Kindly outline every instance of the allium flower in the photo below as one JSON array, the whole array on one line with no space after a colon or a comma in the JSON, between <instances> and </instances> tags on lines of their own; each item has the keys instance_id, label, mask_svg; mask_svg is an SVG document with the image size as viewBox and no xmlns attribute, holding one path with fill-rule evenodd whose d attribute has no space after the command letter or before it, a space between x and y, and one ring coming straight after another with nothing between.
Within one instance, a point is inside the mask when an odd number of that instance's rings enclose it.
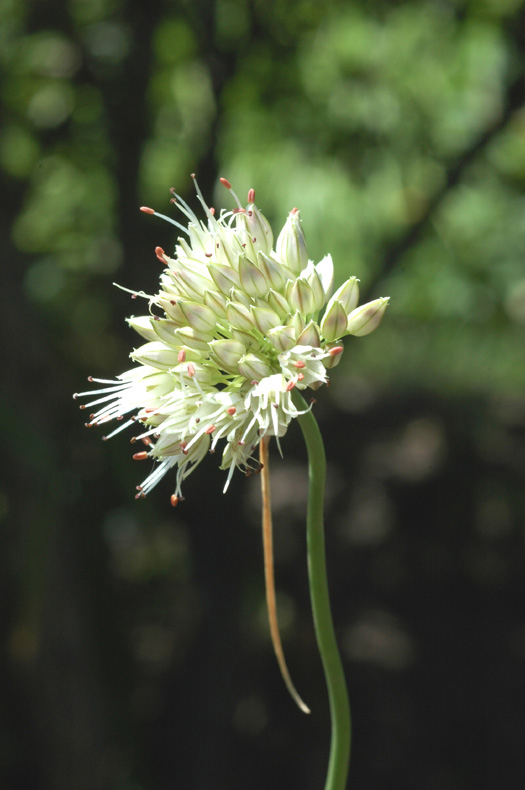
<instances>
[{"instance_id":1,"label":"allium flower","mask_svg":"<svg viewBox=\"0 0 525 790\"><path fill-rule=\"evenodd\" d=\"M340 339L347 335L365 336L378 326L389 300L383 297L358 308L358 280L352 276L330 297L333 281L333 261L329 254L316 264L309 260L299 210L293 208L274 245L271 227L256 205L254 189L248 192L247 207L243 207L226 179L220 179L236 200L237 208L219 213L208 207L195 181L197 195L207 219L201 222L184 200L173 192L172 201L186 218L187 227L146 207L141 211L168 219L184 234L178 239L173 259L157 246L156 255L165 266L160 278L160 289L157 294L132 293L149 299L149 315L127 319L131 327L146 341L129 355L138 365L110 381L89 377L103 387L73 396L97 396L82 408L100 407L90 415L88 426L101 425L115 419L122 423L105 438L110 438L128 426L139 425L142 431L131 441L143 440L144 449L134 454L135 460L154 459L155 467L139 487L137 497L144 497L172 467L176 468L175 490L171 500L174 505L182 498L181 484L209 452L223 442L221 468L227 470L226 491L236 467L248 474L260 466L253 454L263 436L283 437L291 420L301 414L292 401L292 389L317 388L328 381L327 370L339 363L343 349Z\"/></svg>"}]
</instances>

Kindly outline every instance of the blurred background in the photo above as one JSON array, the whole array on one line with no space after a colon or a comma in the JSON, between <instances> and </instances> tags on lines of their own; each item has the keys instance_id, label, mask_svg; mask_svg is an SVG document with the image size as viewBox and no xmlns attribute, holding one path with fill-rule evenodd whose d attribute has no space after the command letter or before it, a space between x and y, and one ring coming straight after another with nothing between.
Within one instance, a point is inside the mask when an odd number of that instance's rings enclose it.
<instances>
[{"instance_id":1,"label":"blurred background","mask_svg":"<svg viewBox=\"0 0 525 790\"><path fill-rule=\"evenodd\" d=\"M127 434L102 444L100 429L87 430L70 393L84 389L87 375L111 378L129 367L128 354L138 339L123 321L138 305L111 284L153 292L160 272L153 248L174 249L173 227L138 212L140 204L168 213L171 185L197 208L190 173L195 172L210 204L231 207L217 177L226 175L243 198L250 186L277 231L293 206L300 206L312 259L333 253L337 283L356 273L365 299L390 294L391 306L379 331L363 339L349 338L331 387L318 391L316 408L329 458L327 545L334 614L350 687L355 731L351 790L511 790L524 787L525 629L525 265L525 3L517 0L57 0L0 1L1 115L0 139L2 383L0 410L3 450L0 502L3 547L0 556L0 785L8 790L213 790L323 787L329 743L329 714L309 605L305 557L306 454L296 425L283 442L286 459L272 458L276 573L283 640L293 680L314 713L306 718L295 707L281 682L268 635L264 597L258 480L236 476L226 497L216 459L208 458L185 486L186 501L174 511L169 503L173 482L167 478L146 501L134 501L144 470L133 463Z\"/></svg>"}]
</instances>

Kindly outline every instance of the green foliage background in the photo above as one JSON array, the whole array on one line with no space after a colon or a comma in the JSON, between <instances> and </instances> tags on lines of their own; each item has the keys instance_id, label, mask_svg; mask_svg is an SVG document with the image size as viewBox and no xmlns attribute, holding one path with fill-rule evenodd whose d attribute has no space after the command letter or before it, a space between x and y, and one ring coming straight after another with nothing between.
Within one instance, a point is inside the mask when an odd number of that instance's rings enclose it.
<instances>
[{"instance_id":1,"label":"green foliage background","mask_svg":"<svg viewBox=\"0 0 525 790\"><path fill-rule=\"evenodd\" d=\"M281 689L267 644L253 483L238 480L231 498L219 499L221 480L209 462L203 479L191 482L183 513L166 508L169 486L149 502L135 504L136 472L124 441L100 445L98 435L85 431L68 393L84 388L85 375L112 376L124 369L134 340L121 319L134 311L112 280L132 289L154 290L159 272L153 249L175 242L170 227L137 212L140 204L168 213L170 185L194 203L190 172L215 205L227 205L228 195L216 183L226 175L240 194L255 187L257 202L277 230L294 204L301 208L311 256L317 261L330 250L338 282L356 273L365 299L390 294L391 304L380 331L363 340L349 339L330 391L318 393L320 418L333 462L334 603L357 701L355 788L494 788L501 757L510 772L505 788L521 787L525 777L514 750L519 694L499 688L513 712L481 701L487 685L524 674L525 613L523 609L523 429L525 425L525 6L521 0L4 0L0 5L3 379L0 421L6 468L0 484L0 510L6 527L2 567L3 676L9 689L2 708L0 772L7 788L321 787L326 747L326 711L319 723L297 721ZM322 680L314 654L303 568L301 453L299 438L291 438L281 479L283 522L277 577L283 586L282 620L295 672L324 711ZM476 732L470 745L438 740L452 718ZM461 707L454 692L473 654L477 681ZM458 640L462 648L451 675L438 676ZM458 601L473 601L454 622ZM411 609L416 595L434 605ZM430 694L429 707L418 708L420 694ZM454 712L440 700L455 697ZM496 660L496 643L509 663Z\"/></svg>"}]
</instances>

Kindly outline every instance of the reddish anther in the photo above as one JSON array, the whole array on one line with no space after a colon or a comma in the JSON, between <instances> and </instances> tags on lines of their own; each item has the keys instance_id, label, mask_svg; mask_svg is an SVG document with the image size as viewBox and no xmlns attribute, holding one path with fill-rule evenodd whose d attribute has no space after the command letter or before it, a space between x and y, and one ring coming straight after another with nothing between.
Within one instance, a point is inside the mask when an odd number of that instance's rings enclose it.
<instances>
[{"instance_id":1,"label":"reddish anther","mask_svg":"<svg viewBox=\"0 0 525 790\"><path fill-rule=\"evenodd\" d=\"M148 458L148 452L146 451L142 451L137 453L133 454L133 460L144 460Z\"/></svg>"},{"instance_id":2,"label":"reddish anther","mask_svg":"<svg viewBox=\"0 0 525 790\"><path fill-rule=\"evenodd\" d=\"M179 497L174 494L170 496L170 502L173 507L175 507L178 505L179 501Z\"/></svg>"},{"instance_id":3,"label":"reddish anther","mask_svg":"<svg viewBox=\"0 0 525 790\"><path fill-rule=\"evenodd\" d=\"M165 258L164 260L165 253L162 247L158 246L155 249L155 253L157 258L163 263L166 263Z\"/></svg>"},{"instance_id":4,"label":"reddish anther","mask_svg":"<svg viewBox=\"0 0 525 790\"><path fill-rule=\"evenodd\" d=\"M296 368L302 368L306 367L306 363L302 360L299 360L293 363Z\"/></svg>"},{"instance_id":5,"label":"reddish anther","mask_svg":"<svg viewBox=\"0 0 525 790\"><path fill-rule=\"evenodd\" d=\"M215 214L215 209L214 207L210 207L209 210L211 215L214 216Z\"/></svg>"},{"instance_id":6,"label":"reddish anther","mask_svg":"<svg viewBox=\"0 0 525 790\"><path fill-rule=\"evenodd\" d=\"M216 430L216 426L214 425L210 425L205 431L205 433L209 435L213 433Z\"/></svg>"},{"instance_id":7,"label":"reddish anther","mask_svg":"<svg viewBox=\"0 0 525 790\"><path fill-rule=\"evenodd\" d=\"M343 347L341 346L335 346L329 350L329 353L331 357L337 356L339 354L343 351Z\"/></svg>"},{"instance_id":8,"label":"reddish anther","mask_svg":"<svg viewBox=\"0 0 525 790\"><path fill-rule=\"evenodd\" d=\"M189 362L187 367L187 371L189 376L192 377L195 375L195 368L192 362Z\"/></svg>"},{"instance_id":9,"label":"reddish anther","mask_svg":"<svg viewBox=\"0 0 525 790\"><path fill-rule=\"evenodd\" d=\"M228 189L231 189L232 187L230 182L225 178L220 177L222 178L219 179L221 183L222 184Z\"/></svg>"},{"instance_id":10,"label":"reddish anther","mask_svg":"<svg viewBox=\"0 0 525 790\"><path fill-rule=\"evenodd\" d=\"M149 214L153 214L155 213L154 209L147 207L143 206L139 209L143 212Z\"/></svg>"},{"instance_id":11,"label":"reddish anther","mask_svg":"<svg viewBox=\"0 0 525 790\"><path fill-rule=\"evenodd\" d=\"M247 202L252 205L255 201L255 191L252 187L248 192Z\"/></svg>"},{"instance_id":12,"label":"reddish anther","mask_svg":"<svg viewBox=\"0 0 525 790\"><path fill-rule=\"evenodd\" d=\"M302 381L304 378L304 374L300 372L297 377L298 381Z\"/></svg>"},{"instance_id":13,"label":"reddish anther","mask_svg":"<svg viewBox=\"0 0 525 790\"><path fill-rule=\"evenodd\" d=\"M294 380L290 380L287 385L286 387L286 391L289 392L296 386L296 382Z\"/></svg>"},{"instance_id":14,"label":"reddish anther","mask_svg":"<svg viewBox=\"0 0 525 790\"><path fill-rule=\"evenodd\" d=\"M231 416L235 415L236 411L236 407L232 406L227 409L227 413Z\"/></svg>"},{"instance_id":15,"label":"reddish anther","mask_svg":"<svg viewBox=\"0 0 525 790\"><path fill-rule=\"evenodd\" d=\"M294 207L290 212L290 214L295 214L299 212L299 209L296 207Z\"/></svg>"},{"instance_id":16,"label":"reddish anther","mask_svg":"<svg viewBox=\"0 0 525 790\"><path fill-rule=\"evenodd\" d=\"M186 350L184 349L180 349L178 353L178 361L179 363L183 363L185 361L186 357Z\"/></svg>"}]
</instances>

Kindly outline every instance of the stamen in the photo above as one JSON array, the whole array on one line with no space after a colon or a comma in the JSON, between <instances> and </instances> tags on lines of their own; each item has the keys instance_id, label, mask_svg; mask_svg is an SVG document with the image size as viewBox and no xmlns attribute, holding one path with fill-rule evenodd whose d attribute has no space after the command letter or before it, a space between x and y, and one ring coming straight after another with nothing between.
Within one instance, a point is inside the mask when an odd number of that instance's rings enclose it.
<instances>
[{"instance_id":1,"label":"stamen","mask_svg":"<svg viewBox=\"0 0 525 790\"><path fill-rule=\"evenodd\" d=\"M170 502L173 507L175 507L178 505L179 501L179 497L174 494L170 496Z\"/></svg>"},{"instance_id":2,"label":"stamen","mask_svg":"<svg viewBox=\"0 0 525 790\"><path fill-rule=\"evenodd\" d=\"M141 209L140 210L145 213L154 215L155 214L155 210L151 208L143 206L139 208Z\"/></svg>"},{"instance_id":3,"label":"stamen","mask_svg":"<svg viewBox=\"0 0 525 790\"><path fill-rule=\"evenodd\" d=\"M236 411L236 407L232 407L234 406L227 408L227 413L231 416L235 415Z\"/></svg>"},{"instance_id":4,"label":"stamen","mask_svg":"<svg viewBox=\"0 0 525 790\"><path fill-rule=\"evenodd\" d=\"M343 347L341 346L336 346L332 348L328 352L331 357L333 357L339 354L343 351Z\"/></svg>"},{"instance_id":5,"label":"stamen","mask_svg":"<svg viewBox=\"0 0 525 790\"><path fill-rule=\"evenodd\" d=\"M184 349L180 349L178 353L178 362L181 363L185 361L186 357L186 350Z\"/></svg>"},{"instance_id":6,"label":"stamen","mask_svg":"<svg viewBox=\"0 0 525 790\"><path fill-rule=\"evenodd\" d=\"M252 205L255 201L255 191L252 187L248 192L247 202Z\"/></svg>"},{"instance_id":7,"label":"stamen","mask_svg":"<svg viewBox=\"0 0 525 790\"><path fill-rule=\"evenodd\" d=\"M296 368L302 368L306 367L306 363L302 360L299 360L293 363Z\"/></svg>"},{"instance_id":8,"label":"stamen","mask_svg":"<svg viewBox=\"0 0 525 790\"><path fill-rule=\"evenodd\" d=\"M285 389L286 389L287 392L290 392L296 385L296 383L293 379L289 381Z\"/></svg>"},{"instance_id":9,"label":"stamen","mask_svg":"<svg viewBox=\"0 0 525 790\"><path fill-rule=\"evenodd\" d=\"M133 454L133 460L138 460L136 461L144 460L148 458L148 452L146 451L142 451L137 453Z\"/></svg>"},{"instance_id":10,"label":"stamen","mask_svg":"<svg viewBox=\"0 0 525 790\"><path fill-rule=\"evenodd\" d=\"M162 247L158 246L155 249L155 253L157 258L163 263L166 264L166 261L164 257L165 253Z\"/></svg>"}]
</instances>

